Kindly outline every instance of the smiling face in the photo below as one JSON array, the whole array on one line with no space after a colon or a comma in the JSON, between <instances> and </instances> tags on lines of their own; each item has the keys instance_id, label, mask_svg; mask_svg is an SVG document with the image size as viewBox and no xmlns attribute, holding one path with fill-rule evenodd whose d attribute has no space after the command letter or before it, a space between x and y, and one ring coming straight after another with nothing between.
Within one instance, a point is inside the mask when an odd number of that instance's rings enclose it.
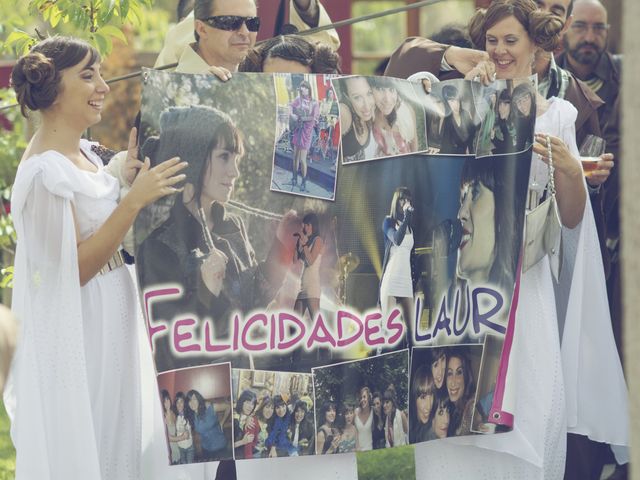
<instances>
[{"instance_id":1,"label":"smiling face","mask_svg":"<svg viewBox=\"0 0 640 480\"><path fill-rule=\"evenodd\" d=\"M518 97L513 100L519 112L522 116L527 117L531 114L532 104L533 104L531 96L532 95L526 94Z\"/></svg>"},{"instance_id":2,"label":"smiling face","mask_svg":"<svg viewBox=\"0 0 640 480\"><path fill-rule=\"evenodd\" d=\"M105 98L110 89L100 74L100 63L95 62L91 65L91 54L87 53L84 59L76 65L62 70L60 76L59 93L51 106L44 112L51 112L59 118L64 118L66 122L73 124L80 130L84 130L100 121Z\"/></svg>"},{"instance_id":3,"label":"smiling face","mask_svg":"<svg viewBox=\"0 0 640 480\"><path fill-rule=\"evenodd\" d=\"M373 409L376 415L379 417L381 416L381 408L382 406L380 397L374 397L372 401Z\"/></svg>"},{"instance_id":4,"label":"smiling face","mask_svg":"<svg viewBox=\"0 0 640 480\"><path fill-rule=\"evenodd\" d=\"M245 400L242 405L242 413L245 415L250 415L253 411L255 407L255 401L251 400Z\"/></svg>"},{"instance_id":5,"label":"smiling face","mask_svg":"<svg viewBox=\"0 0 640 480\"><path fill-rule=\"evenodd\" d=\"M163 404L165 411L168 411L171 407L171 400L169 397L165 397L164 400Z\"/></svg>"},{"instance_id":6,"label":"smiling face","mask_svg":"<svg viewBox=\"0 0 640 480\"><path fill-rule=\"evenodd\" d=\"M537 48L530 38L522 24L512 15L497 22L486 31L486 49L496 68L496 79L513 79L531 75L535 52Z\"/></svg>"},{"instance_id":7,"label":"smiling face","mask_svg":"<svg viewBox=\"0 0 640 480\"><path fill-rule=\"evenodd\" d=\"M365 409L369 407L369 395L368 391L364 390L362 390L360 394L360 399L359 404L361 409Z\"/></svg>"},{"instance_id":8,"label":"smiling face","mask_svg":"<svg viewBox=\"0 0 640 480\"><path fill-rule=\"evenodd\" d=\"M198 411L199 403L198 399L196 395L192 395L188 402L189 408L195 412L197 412Z\"/></svg>"},{"instance_id":9,"label":"smiling face","mask_svg":"<svg viewBox=\"0 0 640 480\"><path fill-rule=\"evenodd\" d=\"M390 400L385 400L383 404L383 410L386 416L390 416L395 410L395 406L393 402Z\"/></svg>"},{"instance_id":10,"label":"smiling face","mask_svg":"<svg viewBox=\"0 0 640 480\"><path fill-rule=\"evenodd\" d=\"M498 104L498 110L499 118L503 120L505 120L509 117L511 106L510 102L502 101L501 100Z\"/></svg>"},{"instance_id":11,"label":"smiling face","mask_svg":"<svg viewBox=\"0 0 640 480\"><path fill-rule=\"evenodd\" d=\"M177 398L175 403L176 407L176 409L181 415L184 411L184 400L182 397L178 397L180 398Z\"/></svg>"},{"instance_id":12,"label":"smiling face","mask_svg":"<svg viewBox=\"0 0 640 480\"><path fill-rule=\"evenodd\" d=\"M305 414L305 412L303 408L297 408L294 413L294 418L296 423L300 423L304 420Z\"/></svg>"},{"instance_id":13,"label":"smiling face","mask_svg":"<svg viewBox=\"0 0 640 480\"><path fill-rule=\"evenodd\" d=\"M375 103L372 89L366 79L361 77L345 79L345 84L347 95L353 109L353 113L359 117L361 121L365 122L369 121L373 118Z\"/></svg>"},{"instance_id":14,"label":"smiling face","mask_svg":"<svg viewBox=\"0 0 640 480\"><path fill-rule=\"evenodd\" d=\"M468 279L478 285L487 281L495 256L495 201L493 192L486 187L479 181L473 181L463 186L461 194L461 204L458 214L462 229L462 236L458 251L457 268L458 277Z\"/></svg>"},{"instance_id":15,"label":"smiling face","mask_svg":"<svg viewBox=\"0 0 640 480\"><path fill-rule=\"evenodd\" d=\"M272 403L268 403L270 404L265 405L262 412L263 416L267 421L269 419L273 416L274 412L274 407Z\"/></svg>"},{"instance_id":16,"label":"smiling face","mask_svg":"<svg viewBox=\"0 0 640 480\"><path fill-rule=\"evenodd\" d=\"M391 87L376 87L372 89L375 101L376 108L385 116L389 115L392 111L396 108L398 100L398 94L395 88Z\"/></svg>"},{"instance_id":17,"label":"smiling face","mask_svg":"<svg viewBox=\"0 0 640 480\"><path fill-rule=\"evenodd\" d=\"M453 356L448 359L446 376L447 382L447 390L449 395L449 399L454 403L464 396L465 390L464 370L463 369L462 361L459 357Z\"/></svg>"},{"instance_id":18,"label":"smiling face","mask_svg":"<svg viewBox=\"0 0 640 480\"><path fill-rule=\"evenodd\" d=\"M286 404L283 403L276 406L275 411L276 415L281 418L284 417L287 411L287 409Z\"/></svg>"},{"instance_id":19,"label":"smiling face","mask_svg":"<svg viewBox=\"0 0 640 480\"><path fill-rule=\"evenodd\" d=\"M332 424L335 422L336 416L336 411L335 407L331 406L326 410L325 415L325 422L328 424Z\"/></svg>"},{"instance_id":20,"label":"smiling face","mask_svg":"<svg viewBox=\"0 0 640 480\"><path fill-rule=\"evenodd\" d=\"M437 389L441 388L444 382L446 367L446 356L442 355L431 363L431 370L435 385Z\"/></svg>"},{"instance_id":21,"label":"smiling face","mask_svg":"<svg viewBox=\"0 0 640 480\"><path fill-rule=\"evenodd\" d=\"M450 416L449 411L444 405L439 405L435 413L433 423L433 429L437 438L446 438L448 430L450 420Z\"/></svg>"},{"instance_id":22,"label":"smiling face","mask_svg":"<svg viewBox=\"0 0 640 480\"><path fill-rule=\"evenodd\" d=\"M432 393L428 393L422 390L425 388L423 386L419 391L418 397L416 399L416 411L418 420L423 424L427 424L430 414L431 410L433 406L434 396Z\"/></svg>"},{"instance_id":23,"label":"smiling face","mask_svg":"<svg viewBox=\"0 0 640 480\"><path fill-rule=\"evenodd\" d=\"M232 71L237 70L238 65L254 45L256 40L257 32L250 32L244 22L237 31L228 31L215 28L200 19L195 19L195 29L199 36L198 47L199 53L209 66L222 66ZM212 10L209 16L220 16L231 15L247 17L257 16L257 11L254 0L215 0L212 4Z\"/></svg>"},{"instance_id":24,"label":"smiling face","mask_svg":"<svg viewBox=\"0 0 640 480\"><path fill-rule=\"evenodd\" d=\"M235 181L239 174L238 163L240 157L237 153L227 150L224 144L213 149L210 154L206 170L204 174L203 185L200 201L200 205L209 205L213 202L226 203L230 198L233 191Z\"/></svg>"},{"instance_id":25,"label":"smiling face","mask_svg":"<svg viewBox=\"0 0 640 480\"><path fill-rule=\"evenodd\" d=\"M583 65L595 66L606 48L608 36L607 12L601 4L593 2L580 2L575 5L573 13L573 23L563 36L563 45L569 56L577 62Z\"/></svg>"}]
</instances>

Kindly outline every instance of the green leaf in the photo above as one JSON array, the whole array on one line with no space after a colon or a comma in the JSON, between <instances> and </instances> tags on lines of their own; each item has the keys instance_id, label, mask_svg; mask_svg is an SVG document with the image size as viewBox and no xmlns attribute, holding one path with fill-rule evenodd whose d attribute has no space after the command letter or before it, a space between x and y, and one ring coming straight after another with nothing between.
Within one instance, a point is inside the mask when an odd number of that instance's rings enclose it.
<instances>
[{"instance_id":1,"label":"green leaf","mask_svg":"<svg viewBox=\"0 0 640 480\"><path fill-rule=\"evenodd\" d=\"M127 18L129 11L130 7L130 3L129 0L121 0L120 5L120 11L121 17L123 20Z\"/></svg>"},{"instance_id":2,"label":"green leaf","mask_svg":"<svg viewBox=\"0 0 640 480\"><path fill-rule=\"evenodd\" d=\"M98 32L94 32L93 36L96 46L101 55L105 57L111 52L112 48L112 41L110 37Z\"/></svg>"},{"instance_id":3,"label":"green leaf","mask_svg":"<svg viewBox=\"0 0 640 480\"><path fill-rule=\"evenodd\" d=\"M101 33L101 34L117 38L126 44L127 40L123 32L118 28L113 25L105 25L99 29L97 33Z\"/></svg>"}]
</instances>

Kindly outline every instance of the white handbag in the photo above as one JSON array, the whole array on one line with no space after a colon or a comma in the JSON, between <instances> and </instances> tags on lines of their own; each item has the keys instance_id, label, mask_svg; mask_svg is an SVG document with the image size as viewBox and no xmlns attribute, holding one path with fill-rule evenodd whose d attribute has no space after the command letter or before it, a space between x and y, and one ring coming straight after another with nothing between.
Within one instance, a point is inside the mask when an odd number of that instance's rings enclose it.
<instances>
[{"instance_id":1,"label":"white handbag","mask_svg":"<svg viewBox=\"0 0 640 480\"><path fill-rule=\"evenodd\" d=\"M562 262L562 225L557 203L554 176L554 170L550 140L547 136L547 148L549 176L548 191L548 197L536 207L526 214L524 240L524 251L522 268L524 272L540 261L545 255L549 254L552 271L557 280Z\"/></svg>"}]
</instances>

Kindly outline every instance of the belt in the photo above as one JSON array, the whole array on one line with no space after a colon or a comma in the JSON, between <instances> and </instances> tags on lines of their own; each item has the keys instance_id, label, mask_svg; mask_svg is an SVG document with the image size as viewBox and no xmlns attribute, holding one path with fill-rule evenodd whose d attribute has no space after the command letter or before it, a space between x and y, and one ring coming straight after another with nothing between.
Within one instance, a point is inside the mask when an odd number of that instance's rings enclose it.
<instances>
[{"instance_id":1,"label":"belt","mask_svg":"<svg viewBox=\"0 0 640 480\"><path fill-rule=\"evenodd\" d=\"M117 250L105 265L99 270L98 274L105 274L120 267L125 264L124 250Z\"/></svg>"}]
</instances>

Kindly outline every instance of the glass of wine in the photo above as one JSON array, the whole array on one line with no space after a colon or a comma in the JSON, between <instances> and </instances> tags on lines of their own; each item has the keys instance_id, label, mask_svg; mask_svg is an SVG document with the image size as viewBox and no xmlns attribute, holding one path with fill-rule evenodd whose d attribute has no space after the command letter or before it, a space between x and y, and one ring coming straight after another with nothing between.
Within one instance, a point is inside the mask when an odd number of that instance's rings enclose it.
<instances>
[{"instance_id":1,"label":"glass of wine","mask_svg":"<svg viewBox=\"0 0 640 480\"><path fill-rule=\"evenodd\" d=\"M598 166L599 157L605 153L606 141L602 138L588 133L581 144L579 151L581 158L582 167L586 177L591 176L594 171L597 170Z\"/></svg>"}]
</instances>

